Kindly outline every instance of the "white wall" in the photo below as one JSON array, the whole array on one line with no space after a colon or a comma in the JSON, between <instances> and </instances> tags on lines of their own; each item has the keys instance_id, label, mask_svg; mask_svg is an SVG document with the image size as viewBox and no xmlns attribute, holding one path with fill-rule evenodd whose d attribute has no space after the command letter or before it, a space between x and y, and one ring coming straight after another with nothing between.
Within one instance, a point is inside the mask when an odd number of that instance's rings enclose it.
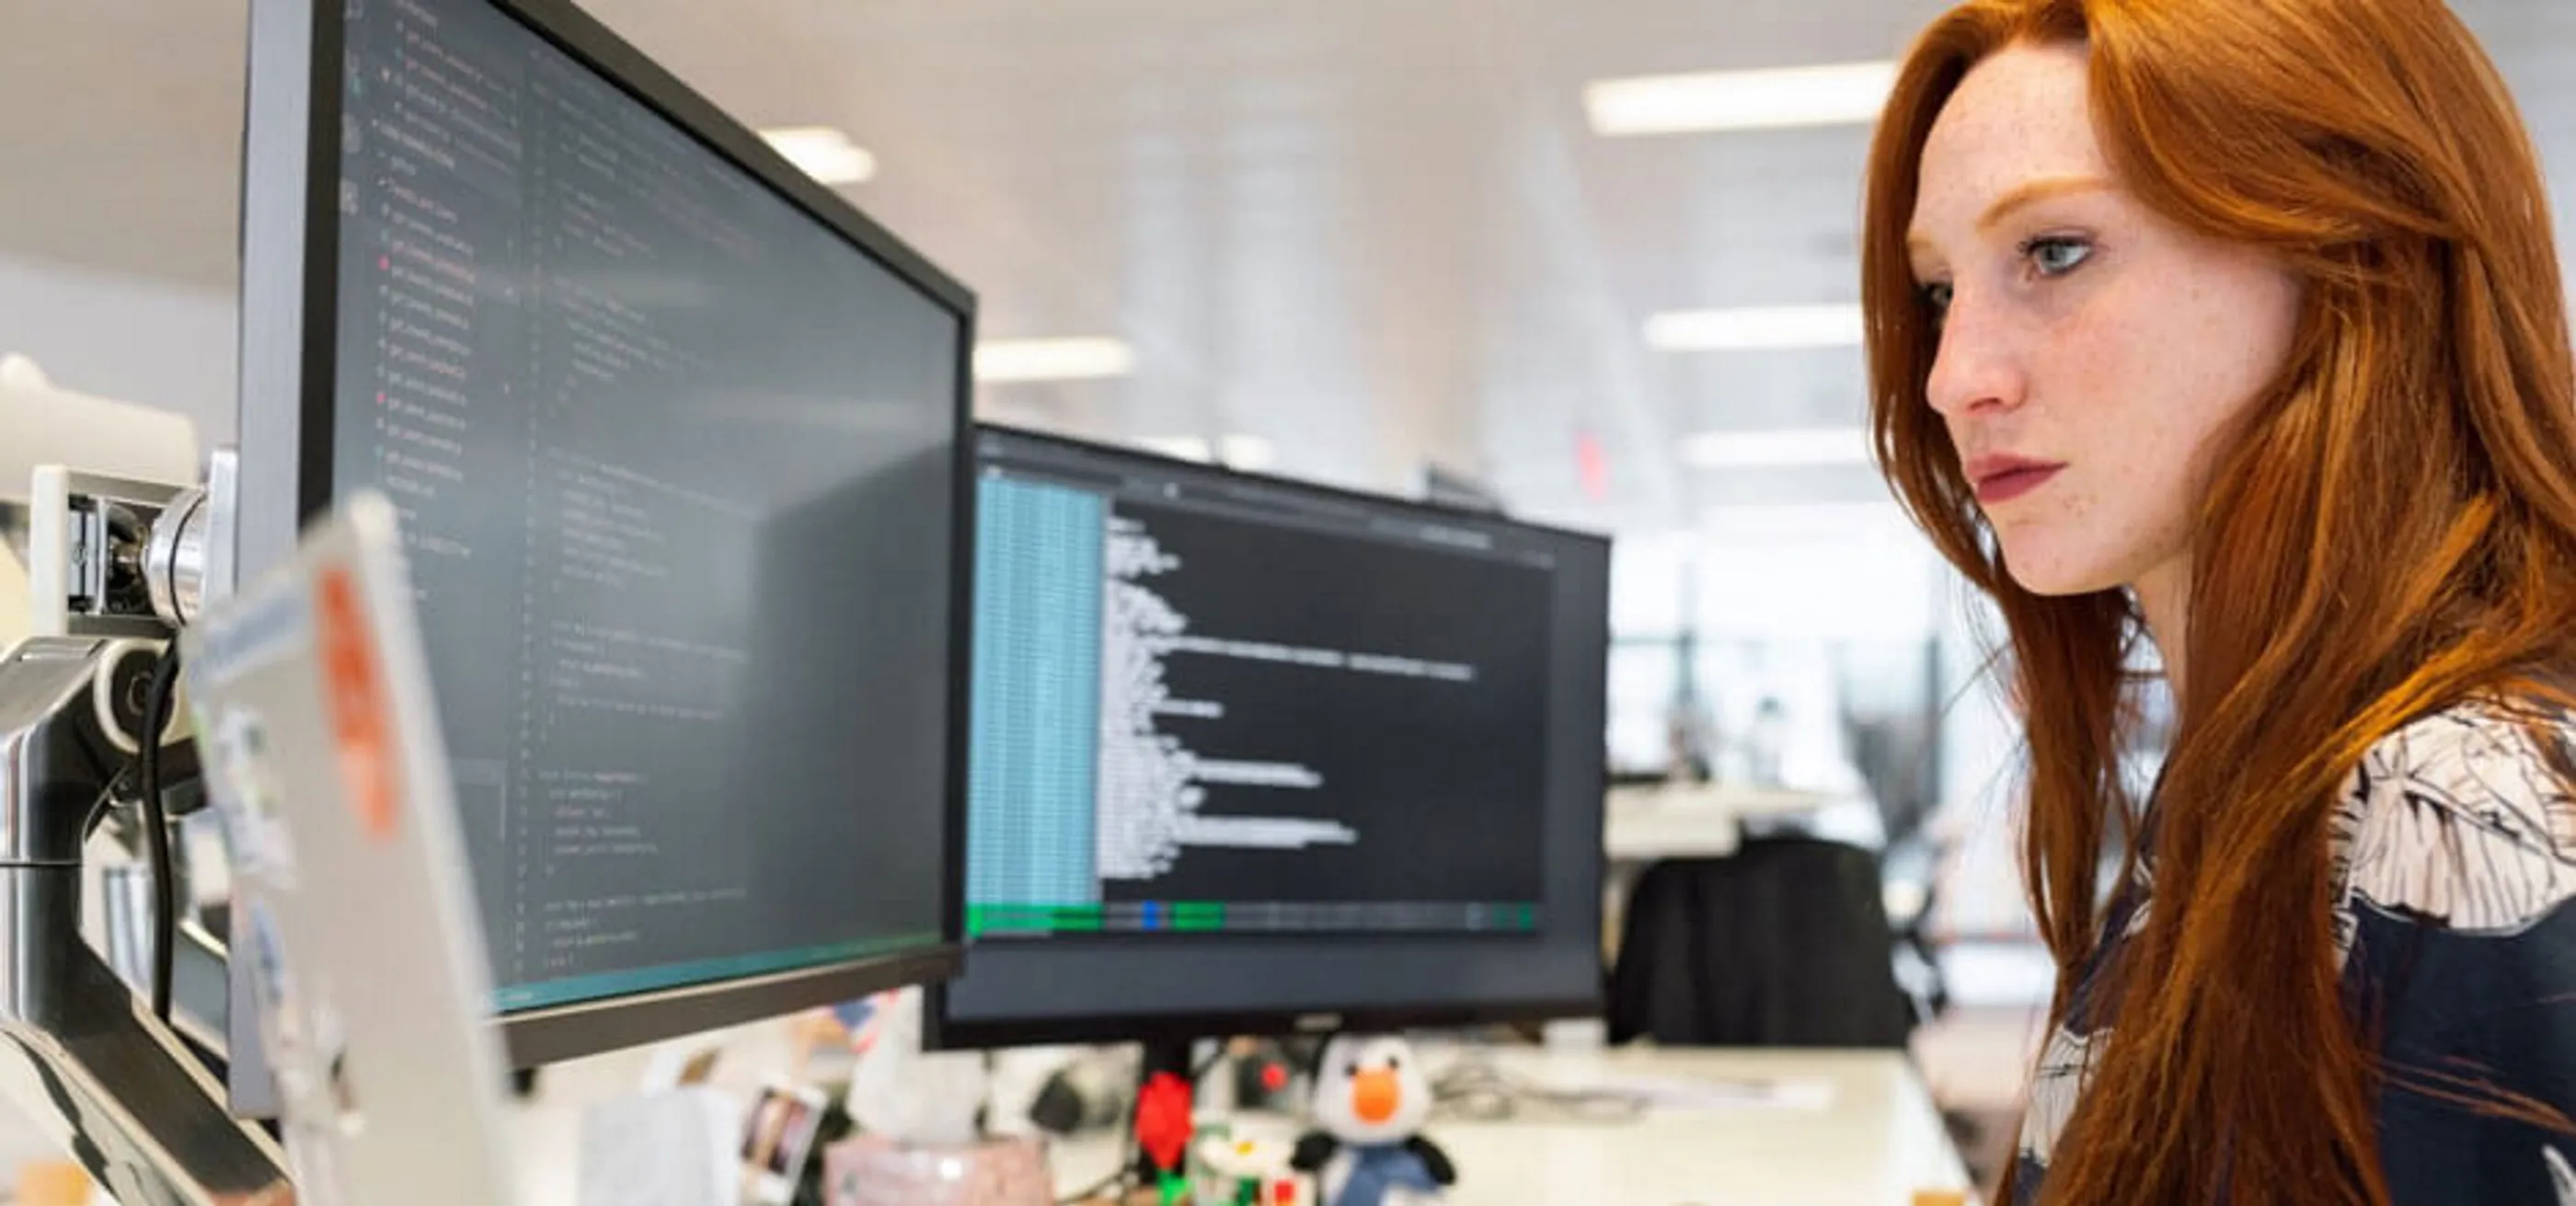
<instances>
[{"instance_id":1,"label":"white wall","mask_svg":"<svg viewBox=\"0 0 2576 1206\"><path fill-rule=\"evenodd\" d=\"M71 390L179 411L195 422L201 448L233 440L236 429L236 304L233 295L81 269L0 258L0 351L32 356L56 384Z\"/></svg>"}]
</instances>

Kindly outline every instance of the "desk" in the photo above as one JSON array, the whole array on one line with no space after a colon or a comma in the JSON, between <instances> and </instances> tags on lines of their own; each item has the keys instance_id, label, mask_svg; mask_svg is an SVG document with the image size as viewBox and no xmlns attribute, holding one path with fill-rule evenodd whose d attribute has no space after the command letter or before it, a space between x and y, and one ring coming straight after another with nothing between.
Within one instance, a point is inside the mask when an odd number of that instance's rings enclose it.
<instances>
[{"instance_id":1,"label":"desk","mask_svg":"<svg viewBox=\"0 0 2576 1206\"><path fill-rule=\"evenodd\" d=\"M1971 1185L1922 1081L1900 1052L1646 1051L1559 1052L1519 1047L1494 1053L1496 1066L1510 1074L1570 1089L1621 1078L1818 1081L1832 1090L1823 1108L1780 1106L1655 1111L1623 1122L1573 1122L1544 1117L1487 1122L1437 1121L1429 1131L1457 1163L1461 1179L1446 1199L1455 1206L1906 1206L1917 1189L1967 1191ZM1104 1136L1059 1145L1053 1166L1063 1192L1079 1192L1116 1166L1118 1144ZM1284 1118L1239 1119L1238 1129L1290 1135L1295 1125ZM1429 1053L1433 1069L1446 1065L1445 1053Z\"/></svg>"}]
</instances>

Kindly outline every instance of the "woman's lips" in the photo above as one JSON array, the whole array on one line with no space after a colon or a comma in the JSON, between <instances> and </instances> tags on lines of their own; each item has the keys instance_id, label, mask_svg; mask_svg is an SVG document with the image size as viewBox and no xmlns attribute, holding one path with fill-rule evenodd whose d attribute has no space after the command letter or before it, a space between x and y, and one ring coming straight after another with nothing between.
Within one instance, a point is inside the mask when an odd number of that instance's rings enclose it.
<instances>
[{"instance_id":1,"label":"woman's lips","mask_svg":"<svg viewBox=\"0 0 2576 1206\"><path fill-rule=\"evenodd\" d=\"M2025 495L2045 484L2065 468L2064 464L2042 462L2012 457L1985 457L1968 466L1978 501L1989 506L2000 504Z\"/></svg>"}]
</instances>

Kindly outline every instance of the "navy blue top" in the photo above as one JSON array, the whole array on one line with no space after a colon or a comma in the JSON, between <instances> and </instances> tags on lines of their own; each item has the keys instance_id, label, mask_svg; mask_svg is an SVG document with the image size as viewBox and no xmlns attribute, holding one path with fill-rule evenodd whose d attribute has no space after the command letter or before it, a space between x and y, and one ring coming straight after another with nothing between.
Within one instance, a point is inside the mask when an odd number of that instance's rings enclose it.
<instances>
[{"instance_id":1,"label":"navy blue top","mask_svg":"<svg viewBox=\"0 0 2576 1206\"><path fill-rule=\"evenodd\" d=\"M2418 720L2374 745L2349 782L2334 821L2335 937L2347 992L2389 1073L2379 1104L2379 1143L2392 1201L2400 1206L2530 1203L2576 1206L2576 1140L2429 1093L2445 1077L2484 1100L2496 1090L2576 1116L2576 909L2576 804L2564 777L2576 768L2576 717L2479 701ZM2024 1206L2037 1200L2051 1153L2084 1089L2089 1054L2108 1033L2093 990L2112 954L2141 928L2152 899L2152 873L2118 893L2104 913L2104 940L2087 963L2036 1072L2021 1135L2016 1198Z\"/></svg>"}]
</instances>

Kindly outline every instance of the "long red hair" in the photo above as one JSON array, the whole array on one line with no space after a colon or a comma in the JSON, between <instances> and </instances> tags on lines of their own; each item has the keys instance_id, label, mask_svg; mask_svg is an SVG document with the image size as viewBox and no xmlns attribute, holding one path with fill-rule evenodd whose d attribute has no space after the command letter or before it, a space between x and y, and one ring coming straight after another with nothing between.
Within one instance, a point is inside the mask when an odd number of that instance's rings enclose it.
<instances>
[{"instance_id":1,"label":"long red hair","mask_svg":"<svg viewBox=\"0 0 2576 1206\"><path fill-rule=\"evenodd\" d=\"M2117 761L2127 717L2125 659L2143 628L2125 591L2041 598L2013 582L1925 388L1940 335L1912 277L1905 245L1927 132L1966 72L2015 42L2086 47L2092 123L2123 186L2185 229L2266 249L2303 283L2301 320L2288 363L2219 450L2199 514L2178 722L2153 803L2154 907L2110 977L2089 1089L2049 1163L2050 1202L2383 1202L2372 1102L2390 1078L2343 998L2330 933L2329 822L2336 796L2370 744L2411 719L2489 689L2560 694L2549 676L2576 663L2576 370L2537 158L2504 86L2471 35L2438 0L1973 0L1935 22L1905 61L1871 151L1863 255L1873 433L1882 470L1949 560L1999 604L2031 759L2023 870L2030 902L2065 986L2099 939L2098 866L2117 835L2135 859L2144 804L2125 795Z\"/></svg>"}]
</instances>

